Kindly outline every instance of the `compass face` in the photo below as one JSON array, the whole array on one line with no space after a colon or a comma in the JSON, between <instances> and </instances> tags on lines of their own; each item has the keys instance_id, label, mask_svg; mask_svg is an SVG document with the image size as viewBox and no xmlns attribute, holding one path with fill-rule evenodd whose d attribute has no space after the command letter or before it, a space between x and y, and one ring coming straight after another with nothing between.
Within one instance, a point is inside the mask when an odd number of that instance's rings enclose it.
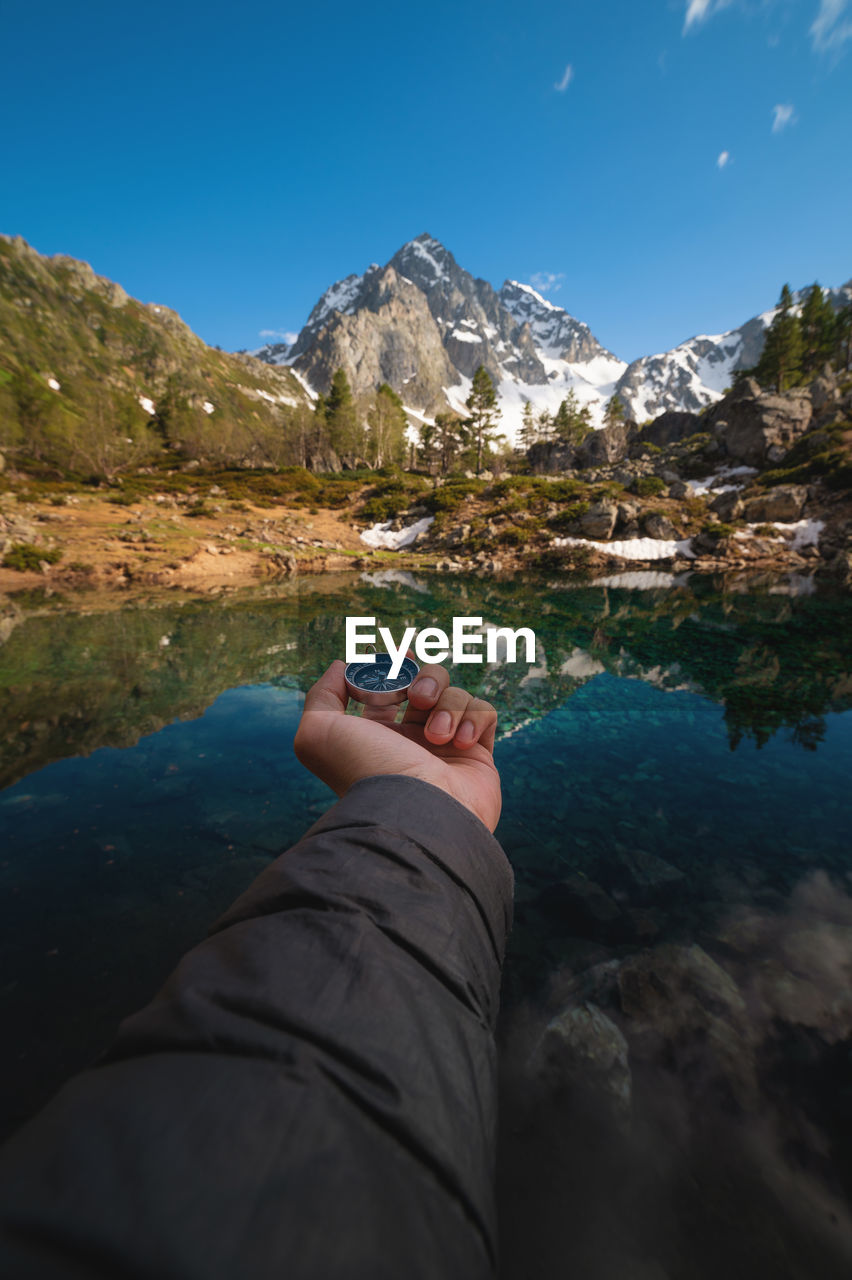
<instances>
[{"instance_id":1,"label":"compass face","mask_svg":"<svg viewBox=\"0 0 852 1280\"><path fill-rule=\"evenodd\" d=\"M350 698L369 705L391 705L404 701L409 687L420 670L418 664L409 658L405 658L397 676L391 678L390 671L393 659L386 653L376 653L374 662L361 661L348 664L345 670L345 679Z\"/></svg>"}]
</instances>

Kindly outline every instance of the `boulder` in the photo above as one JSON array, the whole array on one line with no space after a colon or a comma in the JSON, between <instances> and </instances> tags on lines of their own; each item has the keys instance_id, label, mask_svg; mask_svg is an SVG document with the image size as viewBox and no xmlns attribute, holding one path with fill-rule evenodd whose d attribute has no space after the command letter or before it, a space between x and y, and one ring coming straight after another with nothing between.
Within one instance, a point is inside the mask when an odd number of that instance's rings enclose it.
<instances>
[{"instance_id":1,"label":"boulder","mask_svg":"<svg viewBox=\"0 0 852 1280\"><path fill-rule=\"evenodd\" d=\"M618 462L626 456L629 442L633 432L631 427L625 423L615 423L601 429L590 432L576 449L578 466L585 468Z\"/></svg>"},{"instance_id":2,"label":"boulder","mask_svg":"<svg viewBox=\"0 0 852 1280\"><path fill-rule=\"evenodd\" d=\"M743 510L743 503L739 491L732 489L716 496L709 504L710 510L716 513L722 522L729 522L740 517Z\"/></svg>"},{"instance_id":3,"label":"boulder","mask_svg":"<svg viewBox=\"0 0 852 1280\"><path fill-rule=\"evenodd\" d=\"M528 450L526 456L532 472L536 474L546 474L570 470L577 464L576 451L571 445L561 441L537 442Z\"/></svg>"},{"instance_id":4,"label":"boulder","mask_svg":"<svg viewBox=\"0 0 852 1280\"><path fill-rule=\"evenodd\" d=\"M678 532L667 516L658 512L653 512L646 515L643 520L643 528L646 534L653 539L666 540L672 540L677 538Z\"/></svg>"},{"instance_id":5,"label":"boulder","mask_svg":"<svg viewBox=\"0 0 852 1280\"><path fill-rule=\"evenodd\" d=\"M748 379L720 402L707 416L711 428L730 459L738 463L759 467L779 462L810 425L814 413L807 389L798 388L782 393L760 392L754 380Z\"/></svg>"},{"instance_id":6,"label":"boulder","mask_svg":"<svg viewBox=\"0 0 852 1280\"><path fill-rule=\"evenodd\" d=\"M706 1100L709 1086L733 1096L741 1107L753 1104L757 1096L754 1057L757 1029L753 1026L745 1000L733 978L698 945L683 946L668 944L628 957L618 971L619 1001L633 1061L653 1061L674 1073L687 1092Z\"/></svg>"},{"instance_id":7,"label":"boulder","mask_svg":"<svg viewBox=\"0 0 852 1280\"><path fill-rule=\"evenodd\" d=\"M807 487L798 485L774 486L762 494L745 501L742 506L742 517L750 523L793 522L800 519L808 494Z\"/></svg>"},{"instance_id":8,"label":"boulder","mask_svg":"<svg viewBox=\"0 0 852 1280\"><path fill-rule=\"evenodd\" d=\"M679 441L704 429L704 423L700 415L688 412L666 411L641 428L639 439L644 443L648 443L661 447Z\"/></svg>"},{"instance_id":9,"label":"boulder","mask_svg":"<svg viewBox=\"0 0 852 1280\"><path fill-rule=\"evenodd\" d=\"M669 496L677 500L683 500L695 496L695 492L691 484L683 480L679 479L671 483L669 490Z\"/></svg>"},{"instance_id":10,"label":"boulder","mask_svg":"<svg viewBox=\"0 0 852 1280\"><path fill-rule=\"evenodd\" d=\"M595 540L608 540L611 536L614 529L618 515L618 505L614 500L602 499L591 506L588 511L579 518L577 523L583 537Z\"/></svg>"},{"instance_id":11,"label":"boulder","mask_svg":"<svg viewBox=\"0 0 852 1280\"><path fill-rule=\"evenodd\" d=\"M810 397L814 412L818 413L827 406L832 404L840 398L837 377L828 365L821 375L814 380L810 386Z\"/></svg>"},{"instance_id":12,"label":"boulder","mask_svg":"<svg viewBox=\"0 0 852 1280\"><path fill-rule=\"evenodd\" d=\"M627 1041L616 1023L592 1002L586 1002L580 1006L567 1009L552 1019L545 1029L529 1060L528 1069L540 1086L555 1095L569 1091L601 1100L611 1109L614 1117L622 1121L629 1121L631 1109L632 1084Z\"/></svg>"},{"instance_id":13,"label":"boulder","mask_svg":"<svg viewBox=\"0 0 852 1280\"><path fill-rule=\"evenodd\" d=\"M637 536L639 531L638 519L641 513L641 503L627 500L619 503L617 513L617 527L622 536L627 537Z\"/></svg>"}]
</instances>

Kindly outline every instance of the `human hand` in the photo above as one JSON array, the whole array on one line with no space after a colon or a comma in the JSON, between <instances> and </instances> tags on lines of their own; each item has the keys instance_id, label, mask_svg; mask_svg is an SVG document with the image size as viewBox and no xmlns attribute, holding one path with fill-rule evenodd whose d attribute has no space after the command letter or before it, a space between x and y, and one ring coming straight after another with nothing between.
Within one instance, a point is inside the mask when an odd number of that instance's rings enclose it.
<instances>
[{"instance_id":1,"label":"human hand","mask_svg":"<svg viewBox=\"0 0 852 1280\"><path fill-rule=\"evenodd\" d=\"M500 780L492 755L498 713L490 703L473 697L460 687L449 686L449 673L440 665L424 665L409 691L409 700L401 724L394 723L399 706L365 707L362 716L345 715L348 699L344 678L345 664L337 659L308 691L294 745L297 759L341 796L361 778L385 774L402 774L419 778L447 792L477 816L493 832L501 810Z\"/></svg>"}]
</instances>

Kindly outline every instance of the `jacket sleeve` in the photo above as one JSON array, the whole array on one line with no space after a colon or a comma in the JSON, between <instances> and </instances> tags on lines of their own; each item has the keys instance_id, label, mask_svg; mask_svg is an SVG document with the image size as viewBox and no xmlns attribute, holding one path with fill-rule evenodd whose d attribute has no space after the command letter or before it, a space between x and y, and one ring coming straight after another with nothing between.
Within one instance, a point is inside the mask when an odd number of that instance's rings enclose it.
<instances>
[{"instance_id":1,"label":"jacket sleeve","mask_svg":"<svg viewBox=\"0 0 852 1280\"><path fill-rule=\"evenodd\" d=\"M512 875L503 851L481 822L447 794L415 778L383 776L358 782L295 846L279 857L217 923L209 938L186 955L153 1003L123 1023L115 1044L102 1060L64 1087L43 1112L8 1143L0 1157L0 1274L11 1277L131 1277L135 1280L349 1280L476 1280L496 1270L493 1189L496 1101L494 1029L505 938L511 919Z\"/></svg>"}]
</instances>

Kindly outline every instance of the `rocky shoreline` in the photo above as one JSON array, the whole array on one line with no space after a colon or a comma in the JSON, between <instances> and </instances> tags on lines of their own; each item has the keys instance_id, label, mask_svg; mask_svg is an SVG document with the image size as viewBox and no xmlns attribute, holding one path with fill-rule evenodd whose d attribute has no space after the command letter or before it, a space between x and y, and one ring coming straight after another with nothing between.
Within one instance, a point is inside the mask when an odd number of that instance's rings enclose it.
<instances>
[{"instance_id":1,"label":"rocky shoreline","mask_svg":"<svg viewBox=\"0 0 852 1280\"><path fill-rule=\"evenodd\" d=\"M534 445L520 474L436 477L405 473L360 477L332 509L290 499L283 479L280 496L258 502L235 500L193 464L167 477L170 488L134 493L129 484L95 489L51 484L6 471L0 503L0 592L47 585L70 589L160 586L201 592L309 573L388 567L501 575L541 570L557 575L596 576L634 571L824 574L852 586L852 377L826 371L809 386L776 395L747 379L703 414L665 413L649 424L619 423L592 433L577 447L556 443Z\"/></svg>"}]
</instances>

